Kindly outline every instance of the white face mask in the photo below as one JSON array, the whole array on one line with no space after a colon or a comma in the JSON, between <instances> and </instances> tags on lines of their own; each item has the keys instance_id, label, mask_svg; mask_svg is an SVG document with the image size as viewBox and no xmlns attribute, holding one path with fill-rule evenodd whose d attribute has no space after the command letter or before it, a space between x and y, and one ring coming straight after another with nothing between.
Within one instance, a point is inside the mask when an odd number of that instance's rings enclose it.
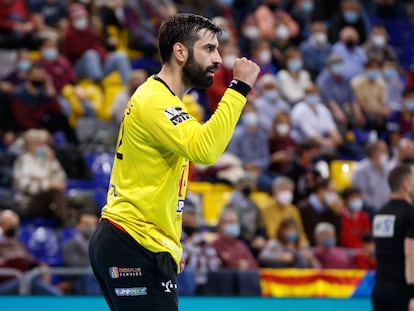
<instances>
[{"instance_id":1,"label":"white face mask","mask_svg":"<svg viewBox=\"0 0 414 311\"><path fill-rule=\"evenodd\" d=\"M258 38L260 33L259 28L255 26L247 26L243 31L243 35L247 38L253 40Z\"/></svg>"},{"instance_id":2,"label":"white face mask","mask_svg":"<svg viewBox=\"0 0 414 311\"><path fill-rule=\"evenodd\" d=\"M386 154L381 154L379 158L379 160L378 160L380 165L385 166L388 160L388 155Z\"/></svg>"},{"instance_id":3,"label":"white face mask","mask_svg":"<svg viewBox=\"0 0 414 311\"><path fill-rule=\"evenodd\" d=\"M88 26L89 23L87 18L80 18L73 21L73 27L77 30L85 30Z\"/></svg>"},{"instance_id":4,"label":"white face mask","mask_svg":"<svg viewBox=\"0 0 414 311\"><path fill-rule=\"evenodd\" d=\"M269 101L276 101L279 97L279 92L275 89L271 89L273 90L267 90L263 91L263 97Z\"/></svg>"},{"instance_id":5,"label":"white face mask","mask_svg":"<svg viewBox=\"0 0 414 311\"><path fill-rule=\"evenodd\" d=\"M323 195L323 199L325 204L328 206L332 206L335 201L337 200L338 196L335 192L325 192Z\"/></svg>"},{"instance_id":6,"label":"white face mask","mask_svg":"<svg viewBox=\"0 0 414 311\"><path fill-rule=\"evenodd\" d=\"M293 199L293 194L292 192L288 190L286 190L279 192L276 196L276 201L282 205L287 205L291 204L291 203Z\"/></svg>"},{"instance_id":7,"label":"white face mask","mask_svg":"<svg viewBox=\"0 0 414 311\"><path fill-rule=\"evenodd\" d=\"M386 40L385 36L377 34L375 35L373 35L371 39L374 46L381 48L385 46L386 42Z\"/></svg>"},{"instance_id":8,"label":"white face mask","mask_svg":"<svg viewBox=\"0 0 414 311\"><path fill-rule=\"evenodd\" d=\"M260 52L258 57L261 64L267 64L271 62L272 55L270 50L264 50Z\"/></svg>"},{"instance_id":9,"label":"white face mask","mask_svg":"<svg viewBox=\"0 0 414 311\"><path fill-rule=\"evenodd\" d=\"M275 129L276 133L280 136L287 136L290 130L290 128L289 124L284 123L280 123L275 125Z\"/></svg>"},{"instance_id":10,"label":"white face mask","mask_svg":"<svg viewBox=\"0 0 414 311\"><path fill-rule=\"evenodd\" d=\"M316 44L321 45L325 45L327 41L327 35L323 32L317 32L312 35L312 39Z\"/></svg>"},{"instance_id":11,"label":"white face mask","mask_svg":"<svg viewBox=\"0 0 414 311\"><path fill-rule=\"evenodd\" d=\"M355 212L361 211L363 207L363 200L360 198L354 198L356 199L351 199L348 204L350 209Z\"/></svg>"},{"instance_id":12,"label":"white face mask","mask_svg":"<svg viewBox=\"0 0 414 311\"><path fill-rule=\"evenodd\" d=\"M236 60L237 56L234 54L228 54L223 57L223 66L227 68L228 69L232 69Z\"/></svg>"},{"instance_id":13,"label":"white face mask","mask_svg":"<svg viewBox=\"0 0 414 311\"><path fill-rule=\"evenodd\" d=\"M245 126L250 127L256 127L258 123L258 117L256 113L254 112L247 112L242 115L242 121Z\"/></svg>"},{"instance_id":14,"label":"white face mask","mask_svg":"<svg viewBox=\"0 0 414 311\"><path fill-rule=\"evenodd\" d=\"M280 24L275 30L276 37L282 40L285 40L289 38L290 37L290 33L289 30L287 26L283 24Z\"/></svg>"}]
</instances>

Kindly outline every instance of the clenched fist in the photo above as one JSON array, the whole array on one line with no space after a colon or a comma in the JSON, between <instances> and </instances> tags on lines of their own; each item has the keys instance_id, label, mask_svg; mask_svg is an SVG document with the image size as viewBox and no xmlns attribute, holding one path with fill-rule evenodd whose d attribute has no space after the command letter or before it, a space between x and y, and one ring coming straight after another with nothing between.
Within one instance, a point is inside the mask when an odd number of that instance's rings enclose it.
<instances>
[{"instance_id":1,"label":"clenched fist","mask_svg":"<svg viewBox=\"0 0 414 311\"><path fill-rule=\"evenodd\" d=\"M241 81L247 84L251 87L253 87L254 83L255 83L257 78L260 71L260 69L258 65L252 61L247 59L248 58L242 57L244 58L237 58L234 64L233 71L233 79L236 79Z\"/></svg>"}]
</instances>

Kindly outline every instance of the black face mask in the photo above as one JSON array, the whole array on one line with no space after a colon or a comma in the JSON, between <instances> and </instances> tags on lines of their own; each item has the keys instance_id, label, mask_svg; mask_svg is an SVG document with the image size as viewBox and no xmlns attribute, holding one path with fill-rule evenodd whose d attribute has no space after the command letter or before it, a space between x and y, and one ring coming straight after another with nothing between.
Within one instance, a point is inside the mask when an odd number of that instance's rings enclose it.
<instances>
[{"instance_id":1,"label":"black face mask","mask_svg":"<svg viewBox=\"0 0 414 311\"><path fill-rule=\"evenodd\" d=\"M247 186L243 188L242 187L241 191L243 194L244 195L247 197L249 197L252 191L253 190L249 187Z\"/></svg>"},{"instance_id":2,"label":"black face mask","mask_svg":"<svg viewBox=\"0 0 414 311\"><path fill-rule=\"evenodd\" d=\"M346 42L345 40L345 46L346 44L347 48L351 49L355 47L357 44L355 41L351 40L347 40Z\"/></svg>"},{"instance_id":3,"label":"black face mask","mask_svg":"<svg viewBox=\"0 0 414 311\"><path fill-rule=\"evenodd\" d=\"M188 226L184 225L183 227L183 231L184 231L186 235L191 236L196 232L197 232L197 228L190 226Z\"/></svg>"},{"instance_id":4,"label":"black face mask","mask_svg":"<svg viewBox=\"0 0 414 311\"><path fill-rule=\"evenodd\" d=\"M30 80L31 83L33 87L38 88L40 88L44 86L45 82L42 80Z\"/></svg>"},{"instance_id":5,"label":"black face mask","mask_svg":"<svg viewBox=\"0 0 414 311\"><path fill-rule=\"evenodd\" d=\"M4 231L4 235L7 237L10 237L11 238L16 236L17 234L17 228L10 228Z\"/></svg>"}]
</instances>

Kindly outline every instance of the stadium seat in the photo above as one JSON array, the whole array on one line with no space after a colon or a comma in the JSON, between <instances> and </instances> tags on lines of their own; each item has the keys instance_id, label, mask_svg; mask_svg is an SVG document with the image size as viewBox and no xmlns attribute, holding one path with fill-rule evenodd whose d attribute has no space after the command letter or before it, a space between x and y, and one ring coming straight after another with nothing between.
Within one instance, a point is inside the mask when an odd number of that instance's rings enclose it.
<instances>
[{"instance_id":1,"label":"stadium seat","mask_svg":"<svg viewBox=\"0 0 414 311\"><path fill-rule=\"evenodd\" d=\"M340 160L333 160L330 164L330 173L331 177L334 181L337 188L337 190L342 190L347 187L351 185L351 181L353 169L354 169L357 163L357 161Z\"/></svg>"},{"instance_id":2,"label":"stadium seat","mask_svg":"<svg viewBox=\"0 0 414 311\"><path fill-rule=\"evenodd\" d=\"M212 191L204 194L202 198L202 203L203 217L205 221L206 225L212 226L216 226L222 209L230 200L231 192L227 191Z\"/></svg>"},{"instance_id":3,"label":"stadium seat","mask_svg":"<svg viewBox=\"0 0 414 311\"><path fill-rule=\"evenodd\" d=\"M51 266L59 266L63 264L63 260L60 251L59 243L56 231L52 228L48 227L37 227L31 234L27 242L27 247L30 253L40 262L45 263Z\"/></svg>"}]
</instances>

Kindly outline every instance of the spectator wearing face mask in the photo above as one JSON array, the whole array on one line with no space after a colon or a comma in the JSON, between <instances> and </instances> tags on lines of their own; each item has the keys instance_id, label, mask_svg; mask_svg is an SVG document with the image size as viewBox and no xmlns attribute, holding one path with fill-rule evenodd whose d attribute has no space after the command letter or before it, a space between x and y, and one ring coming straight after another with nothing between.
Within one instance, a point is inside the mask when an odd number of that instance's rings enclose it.
<instances>
[{"instance_id":1,"label":"spectator wearing face mask","mask_svg":"<svg viewBox=\"0 0 414 311\"><path fill-rule=\"evenodd\" d=\"M297 148L297 144L291 136L291 122L289 113L285 111L280 111L282 112L277 113L273 121L272 127L269 138L269 149L271 157L271 163L269 169L271 171L283 175L287 173L291 164L294 160L296 154Z\"/></svg>"},{"instance_id":2,"label":"spectator wearing face mask","mask_svg":"<svg viewBox=\"0 0 414 311\"><path fill-rule=\"evenodd\" d=\"M388 148L384 141L378 139L378 141L370 143L366 146L366 158L359 162L358 163L352 174L352 186L360 189L366 210L372 215L388 200L390 192L389 186L387 182L387 179L389 171L389 153Z\"/></svg>"},{"instance_id":3,"label":"spectator wearing face mask","mask_svg":"<svg viewBox=\"0 0 414 311\"><path fill-rule=\"evenodd\" d=\"M254 101L254 104L259 117L261 126L267 133L271 133L273 129L273 120L276 114L282 111L289 112L291 108L281 97L277 85L277 81L275 75L269 74L264 74L260 79L257 84L258 94Z\"/></svg>"},{"instance_id":4,"label":"spectator wearing face mask","mask_svg":"<svg viewBox=\"0 0 414 311\"><path fill-rule=\"evenodd\" d=\"M227 148L227 152L228 152L236 156L242 161L244 170L255 175L257 178L257 184L259 189L265 191L270 192L272 180L273 180L272 176L268 175L268 167L270 163L270 158L267 135L265 131L261 128L259 118L253 103L249 101L245 106L241 116L241 123L236 128Z\"/></svg>"},{"instance_id":5,"label":"spectator wearing face mask","mask_svg":"<svg viewBox=\"0 0 414 311\"><path fill-rule=\"evenodd\" d=\"M358 75L362 74L364 70L364 66L367 61L367 57L365 51L359 46L360 40L358 33L353 27L347 26L341 30L339 36L340 36L339 41L333 44L332 51L333 53L338 54L343 58L345 69L343 74L343 78L350 79Z\"/></svg>"},{"instance_id":6,"label":"spectator wearing face mask","mask_svg":"<svg viewBox=\"0 0 414 311\"><path fill-rule=\"evenodd\" d=\"M23 273L29 273L31 269L38 267L48 268L47 264L42 264L36 261L34 257L29 252L27 248L18 240L17 235L20 228L20 218L13 210L0 210L0 268L9 268L16 269ZM61 296L62 292L56 287L50 284L50 275L46 274L41 275L30 279L32 281L31 286L31 294L44 295L50 295ZM0 294L17 295L19 294L19 289L20 281L12 276L2 276L0 279Z\"/></svg>"},{"instance_id":7,"label":"spectator wearing face mask","mask_svg":"<svg viewBox=\"0 0 414 311\"><path fill-rule=\"evenodd\" d=\"M348 187L342 191L341 195L344 203L344 208L341 214L341 232L338 245L348 248L357 249L361 248L362 244L362 237L364 233L371 231L371 225L369 215L363 210L364 204L360 190L358 188Z\"/></svg>"},{"instance_id":8,"label":"spectator wearing face mask","mask_svg":"<svg viewBox=\"0 0 414 311\"><path fill-rule=\"evenodd\" d=\"M251 42L249 54L251 55L252 60L256 62L259 66L261 70L259 77L259 80L262 75L267 74L277 74L277 67L274 62L271 47L268 41L264 39L258 39Z\"/></svg>"},{"instance_id":9,"label":"spectator wearing face mask","mask_svg":"<svg viewBox=\"0 0 414 311\"><path fill-rule=\"evenodd\" d=\"M300 244L307 245L308 241L302 224L302 220L298 210L292 203L294 190L295 186L292 180L287 177L279 176L273 181L272 190L272 200L266 205L261 210L268 240L269 239L275 239L281 223L284 218L291 218L295 221L298 233L298 239Z\"/></svg>"},{"instance_id":10,"label":"spectator wearing face mask","mask_svg":"<svg viewBox=\"0 0 414 311\"><path fill-rule=\"evenodd\" d=\"M90 265L89 260L88 248L90 239L98 223L98 218L95 212L91 210L83 209L78 212L75 229L76 231L75 236L62 244L62 253L64 265L68 267L87 267ZM101 292L98 283L93 275L83 275L72 280L73 286L73 294L83 295L100 294Z\"/></svg>"},{"instance_id":11,"label":"spectator wearing face mask","mask_svg":"<svg viewBox=\"0 0 414 311\"><path fill-rule=\"evenodd\" d=\"M414 108L414 89L407 88L402 92L401 109L399 110L395 110L391 113L386 122L386 129L387 139L391 146L396 146L402 137L406 136L411 134L413 130Z\"/></svg>"},{"instance_id":12,"label":"spectator wearing face mask","mask_svg":"<svg viewBox=\"0 0 414 311\"><path fill-rule=\"evenodd\" d=\"M237 181L235 188L232 194L230 201L227 206L235 209L238 213L240 221L240 226L241 230L240 235L240 239L244 241L254 256L256 257L265 244L265 230L262 217L260 213L259 207L252 198L252 192L256 190L256 178L250 174L246 174Z\"/></svg>"},{"instance_id":13,"label":"spectator wearing face mask","mask_svg":"<svg viewBox=\"0 0 414 311\"><path fill-rule=\"evenodd\" d=\"M62 167L56 158L54 152L48 144L50 138L48 132L44 130L31 129L25 132L23 136L25 147L25 151L16 159L13 169L13 178L17 201L22 207L28 217L54 217L63 224L67 221L68 211L65 197L66 183L66 175Z\"/></svg>"},{"instance_id":14,"label":"spectator wearing face mask","mask_svg":"<svg viewBox=\"0 0 414 311\"><path fill-rule=\"evenodd\" d=\"M323 222L329 222L334 226L336 234L340 235L341 225L340 215L335 210L335 206L341 204L340 198L331 179L319 177L315 181L312 191L308 198L304 199L297 204L299 210L306 235L311 245L315 245L316 243L314 231L318 223Z\"/></svg>"},{"instance_id":15,"label":"spectator wearing face mask","mask_svg":"<svg viewBox=\"0 0 414 311\"><path fill-rule=\"evenodd\" d=\"M296 221L292 218L284 218L281 222L276 234L276 238L268 241L259 255L259 262L261 266L277 268L319 268L319 263L313 255L309 247L300 244L298 231Z\"/></svg>"},{"instance_id":16,"label":"spectator wearing face mask","mask_svg":"<svg viewBox=\"0 0 414 311\"><path fill-rule=\"evenodd\" d=\"M355 97L355 105L357 105L357 109L361 110L365 120L365 128L371 130L377 131L378 135L381 135L385 128L385 123L391 112L391 111L386 102L386 89L384 81L381 76L381 64L376 60L368 60L365 66L365 73L353 78L350 83Z\"/></svg>"},{"instance_id":17,"label":"spectator wearing face mask","mask_svg":"<svg viewBox=\"0 0 414 311\"><path fill-rule=\"evenodd\" d=\"M278 22L275 27L275 38L269 41L272 53L273 56L276 62L276 66L279 68L283 68L285 61L285 53L289 48L296 47L293 40L290 36L288 26L283 22Z\"/></svg>"},{"instance_id":18,"label":"spectator wearing face mask","mask_svg":"<svg viewBox=\"0 0 414 311\"><path fill-rule=\"evenodd\" d=\"M33 64L27 74L25 83L14 90L11 96L11 109L16 132L34 128L46 128L52 133L59 131L63 132L69 142L76 143L78 142L77 138L73 129L69 124L67 117L64 114L61 107L58 102L56 96L56 91L53 85L51 77L47 73L42 64Z\"/></svg>"},{"instance_id":19,"label":"spectator wearing face mask","mask_svg":"<svg viewBox=\"0 0 414 311\"><path fill-rule=\"evenodd\" d=\"M335 123L331 113L327 107L323 104L319 95L319 91L316 86L310 85L306 90L306 95L304 101L300 102L294 106L291 112L292 123L292 127L294 139L298 142L309 139L314 139L319 143L322 149L322 153L335 153L336 149L342 144L342 138Z\"/></svg>"},{"instance_id":20,"label":"spectator wearing face mask","mask_svg":"<svg viewBox=\"0 0 414 311\"><path fill-rule=\"evenodd\" d=\"M331 223L327 222L319 222L315 227L314 233L316 244L316 246L313 250L314 255L321 265L321 268L328 269L348 269L355 268L355 264L350 254L343 248L337 246L335 227Z\"/></svg>"},{"instance_id":21,"label":"spectator wearing face mask","mask_svg":"<svg viewBox=\"0 0 414 311\"><path fill-rule=\"evenodd\" d=\"M89 23L89 15L83 4L75 3L70 6L70 23L63 37L63 54L67 57L74 67L79 78L85 78L100 83L103 78L112 72L116 71L120 74L123 84L127 84L128 79L131 69L131 65L125 53L119 51L111 52L107 52L99 38L92 30Z\"/></svg>"},{"instance_id":22,"label":"spectator wearing face mask","mask_svg":"<svg viewBox=\"0 0 414 311\"><path fill-rule=\"evenodd\" d=\"M377 24L372 27L371 31L367 40L362 46L363 50L364 49L368 59L375 59L382 63L387 59L391 60L398 61L397 55L395 51L392 46L387 43L388 39L388 34L386 29L384 25Z\"/></svg>"},{"instance_id":23,"label":"spectator wearing face mask","mask_svg":"<svg viewBox=\"0 0 414 311\"><path fill-rule=\"evenodd\" d=\"M402 102L402 95L404 90L404 86L399 70L400 68L398 62L392 59L385 59L382 65L382 76L384 80L386 88L386 103L389 108L394 111L401 110Z\"/></svg>"},{"instance_id":24,"label":"spectator wearing face mask","mask_svg":"<svg viewBox=\"0 0 414 311\"><path fill-rule=\"evenodd\" d=\"M259 6L254 13L257 20L260 33L263 38L271 40L275 39L277 30L275 26L280 23L283 23L287 28L287 37L296 37L299 33L299 28L297 24L288 13L281 8L281 0L265 0L262 5Z\"/></svg>"},{"instance_id":25,"label":"spectator wearing face mask","mask_svg":"<svg viewBox=\"0 0 414 311\"><path fill-rule=\"evenodd\" d=\"M349 26L353 27L356 31L361 42L365 42L367 35L368 25L363 16L363 8L361 5L359 0L342 0L340 7L340 12L332 17L329 28L330 30L329 36L330 42L335 42L339 40L338 35L342 29Z\"/></svg>"},{"instance_id":26,"label":"spectator wearing face mask","mask_svg":"<svg viewBox=\"0 0 414 311\"><path fill-rule=\"evenodd\" d=\"M258 264L254 257L245 243L238 239L240 235L240 220L237 211L231 208L224 208L221 214L218 225L218 238L212 242L212 245L218 254L222 262L222 267L227 268L243 270L258 269Z\"/></svg>"},{"instance_id":27,"label":"spectator wearing face mask","mask_svg":"<svg viewBox=\"0 0 414 311\"><path fill-rule=\"evenodd\" d=\"M17 51L17 57L16 62L14 65L14 70L13 70L2 78L2 80L0 83L1 90L6 93L9 94L18 86L22 84L26 81L27 74L31 67L33 62L27 49L21 49Z\"/></svg>"},{"instance_id":28,"label":"spectator wearing face mask","mask_svg":"<svg viewBox=\"0 0 414 311\"><path fill-rule=\"evenodd\" d=\"M315 22L311 24L310 30L311 32L309 38L301 43L299 47L303 60L304 64L304 68L310 73L312 79L314 80L324 67L327 59L332 50L332 46L327 40L327 29L325 24L321 22Z\"/></svg>"},{"instance_id":29,"label":"spectator wearing face mask","mask_svg":"<svg viewBox=\"0 0 414 311\"><path fill-rule=\"evenodd\" d=\"M342 55L331 53L328 58L325 67L316 79L316 84L320 92L321 99L330 110L339 130L343 133L350 127L353 127L361 122L362 116L359 110L354 107L353 95L349 79L344 76L346 69Z\"/></svg>"},{"instance_id":30,"label":"spectator wearing face mask","mask_svg":"<svg viewBox=\"0 0 414 311\"><path fill-rule=\"evenodd\" d=\"M190 269L195 273L196 287L195 294L201 294L207 282L207 278L208 272L218 270L221 266L221 261L215 249L214 249L206 238L200 227L200 220L193 202L187 199L186 198L183 216L183 231L181 241L183 248L183 257L186 263L186 269Z\"/></svg>"},{"instance_id":31,"label":"spectator wearing face mask","mask_svg":"<svg viewBox=\"0 0 414 311\"><path fill-rule=\"evenodd\" d=\"M291 11L291 15L293 19L297 22L301 31L297 39L301 41L308 39L311 31L312 25L313 20L314 22L314 18L315 0L295 0Z\"/></svg>"},{"instance_id":32,"label":"spectator wearing face mask","mask_svg":"<svg viewBox=\"0 0 414 311\"><path fill-rule=\"evenodd\" d=\"M238 45L240 49L241 54L247 57L251 57L251 53L250 49L251 43L255 41L261 39L260 31L258 27L256 18L255 18L254 14L248 14L242 22L240 32L238 36Z\"/></svg>"},{"instance_id":33,"label":"spectator wearing face mask","mask_svg":"<svg viewBox=\"0 0 414 311\"><path fill-rule=\"evenodd\" d=\"M300 101L304 99L305 95L305 89L310 85L311 81L310 75L307 71L303 69L303 61L302 56L299 50L295 48L290 48L284 53L285 68L279 71L277 75L278 88L282 97L291 105L293 105Z\"/></svg>"}]
</instances>

